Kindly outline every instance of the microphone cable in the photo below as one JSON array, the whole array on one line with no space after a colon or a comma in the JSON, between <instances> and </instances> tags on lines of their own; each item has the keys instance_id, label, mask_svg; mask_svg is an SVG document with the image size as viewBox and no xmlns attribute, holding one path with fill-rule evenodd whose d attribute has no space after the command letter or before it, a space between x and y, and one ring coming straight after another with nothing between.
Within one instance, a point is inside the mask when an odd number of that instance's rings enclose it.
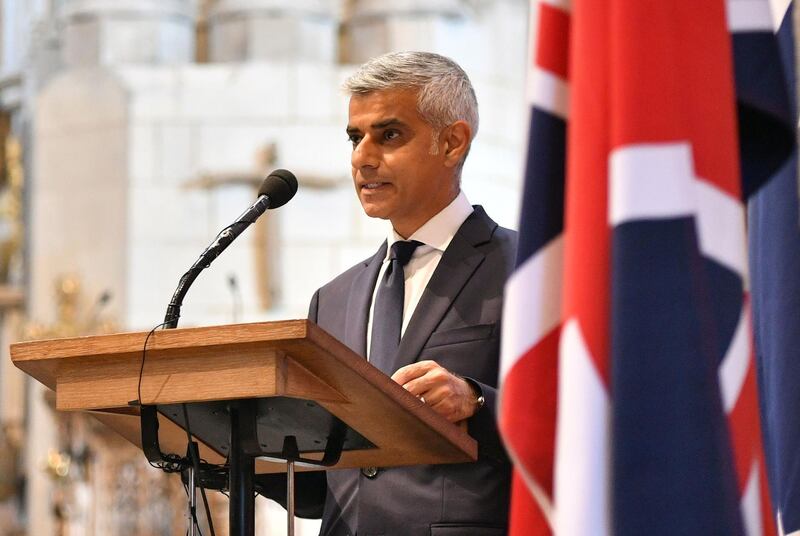
<instances>
[{"instance_id":1,"label":"microphone cable","mask_svg":"<svg viewBox=\"0 0 800 536\"><path fill-rule=\"evenodd\" d=\"M162 454L168 465L154 464L148 460L148 464L167 473L181 472L190 465L195 472L197 485L200 490L211 536L216 536L206 492L200 477L200 468L199 449L195 449L188 414L187 403L181 403L182 407L188 444L189 461L187 465L187 459L174 454ZM137 387L137 406L142 407L142 399L141 390L146 359L147 346L150 339L156 331L172 321L165 321L155 326L148 332L143 345L141 362ZM196 511L192 510L193 522L202 536L199 522L196 515Z\"/></svg>"}]
</instances>

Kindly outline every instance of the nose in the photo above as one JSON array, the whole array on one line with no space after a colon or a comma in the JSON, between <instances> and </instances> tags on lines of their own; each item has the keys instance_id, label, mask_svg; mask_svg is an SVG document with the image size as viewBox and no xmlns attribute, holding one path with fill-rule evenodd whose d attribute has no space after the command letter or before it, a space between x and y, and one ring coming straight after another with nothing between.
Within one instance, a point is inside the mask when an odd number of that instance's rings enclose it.
<instances>
[{"instance_id":1,"label":"nose","mask_svg":"<svg viewBox=\"0 0 800 536\"><path fill-rule=\"evenodd\" d=\"M370 136L366 134L359 142L353 150L351 156L351 164L354 169L362 169L377 168L380 160L376 145L372 140Z\"/></svg>"}]
</instances>

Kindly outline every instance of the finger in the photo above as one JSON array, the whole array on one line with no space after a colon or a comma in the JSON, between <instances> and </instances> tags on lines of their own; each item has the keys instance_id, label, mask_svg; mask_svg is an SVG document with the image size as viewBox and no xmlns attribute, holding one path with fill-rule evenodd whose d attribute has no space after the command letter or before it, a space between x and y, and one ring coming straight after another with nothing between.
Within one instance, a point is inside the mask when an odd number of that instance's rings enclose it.
<instances>
[{"instance_id":1,"label":"finger","mask_svg":"<svg viewBox=\"0 0 800 536\"><path fill-rule=\"evenodd\" d=\"M451 384L453 378L451 374L441 367L437 367L427 371L424 375L411 380L402 385L403 387L413 394L420 395L443 386L446 387Z\"/></svg>"},{"instance_id":2,"label":"finger","mask_svg":"<svg viewBox=\"0 0 800 536\"><path fill-rule=\"evenodd\" d=\"M402 367L392 374L391 379L400 384L403 385L409 381L414 379L422 375L426 372L426 369L420 366L420 363L414 363Z\"/></svg>"},{"instance_id":3,"label":"finger","mask_svg":"<svg viewBox=\"0 0 800 536\"><path fill-rule=\"evenodd\" d=\"M416 396L424 395L435 386L427 374L412 380L402 385L407 391Z\"/></svg>"},{"instance_id":4,"label":"finger","mask_svg":"<svg viewBox=\"0 0 800 536\"><path fill-rule=\"evenodd\" d=\"M435 409L449 420L455 422L468 418L474 414L474 403L471 395L466 395L452 383L447 385L439 386L424 393L425 399L429 406Z\"/></svg>"},{"instance_id":5,"label":"finger","mask_svg":"<svg viewBox=\"0 0 800 536\"><path fill-rule=\"evenodd\" d=\"M431 406L436 405L452 396L451 391L445 386L437 386L435 388L416 393L411 393L419 397L420 396L424 396L427 404Z\"/></svg>"},{"instance_id":6,"label":"finger","mask_svg":"<svg viewBox=\"0 0 800 536\"><path fill-rule=\"evenodd\" d=\"M395 372L390 378L399 384L403 385L414 379L423 375L434 366L438 366L434 361L420 361L402 367Z\"/></svg>"},{"instance_id":7,"label":"finger","mask_svg":"<svg viewBox=\"0 0 800 536\"><path fill-rule=\"evenodd\" d=\"M455 422L461 419L455 407L450 403L449 399L445 399L435 404L428 404L432 409L444 417L451 422Z\"/></svg>"}]
</instances>

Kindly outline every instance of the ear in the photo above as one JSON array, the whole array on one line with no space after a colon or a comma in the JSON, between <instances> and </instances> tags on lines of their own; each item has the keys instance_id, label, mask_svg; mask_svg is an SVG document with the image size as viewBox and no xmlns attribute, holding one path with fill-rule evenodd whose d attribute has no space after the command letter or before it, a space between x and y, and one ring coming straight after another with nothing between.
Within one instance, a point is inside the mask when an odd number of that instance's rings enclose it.
<instances>
[{"instance_id":1,"label":"ear","mask_svg":"<svg viewBox=\"0 0 800 536\"><path fill-rule=\"evenodd\" d=\"M442 132L444 149L445 165L448 167L456 167L464 158L470 146L472 134L469 124L463 120L459 120L447 127Z\"/></svg>"}]
</instances>

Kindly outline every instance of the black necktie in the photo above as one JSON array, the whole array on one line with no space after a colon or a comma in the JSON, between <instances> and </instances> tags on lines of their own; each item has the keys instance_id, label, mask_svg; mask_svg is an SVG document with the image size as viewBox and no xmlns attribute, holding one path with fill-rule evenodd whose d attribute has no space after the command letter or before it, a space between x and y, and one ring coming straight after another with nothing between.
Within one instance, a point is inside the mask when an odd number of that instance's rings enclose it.
<instances>
[{"instance_id":1,"label":"black necktie","mask_svg":"<svg viewBox=\"0 0 800 536\"><path fill-rule=\"evenodd\" d=\"M370 362L376 367L388 375L393 373L393 365L401 337L404 303L404 291L405 281L403 268L409 261L415 249L422 244L417 241L396 241L391 247L389 257L389 263L377 290L373 312L370 348Z\"/></svg>"}]
</instances>

